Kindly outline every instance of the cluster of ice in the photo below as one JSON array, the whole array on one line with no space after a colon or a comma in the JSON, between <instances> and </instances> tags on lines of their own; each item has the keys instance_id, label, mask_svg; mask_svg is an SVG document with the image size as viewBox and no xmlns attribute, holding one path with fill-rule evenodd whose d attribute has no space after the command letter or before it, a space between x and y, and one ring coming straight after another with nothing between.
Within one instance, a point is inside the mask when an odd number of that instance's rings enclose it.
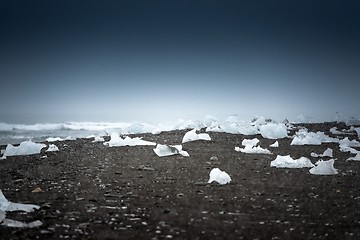
<instances>
[{"instance_id":1,"label":"cluster of ice","mask_svg":"<svg viewBox=\"0 0 360 240\"><path fill-rule=\"evenodd\" d=\"M148 145L156 145L156 143L148 141L143 140L139 137L131 138L127 136L124 139L120 137L118 133L114 132L111 134L111 138L110 141L104 143L105 146L113 147L124 146L129 146Z\"/></svg>"},{"instance_id":2,"label":"cluster of ice","mask_svg":"<svg viewBox=\"0 0 360 240\"><path fill-rule=\"evenodd\" d=\"M201 133L197 134L195 129L192 130L187 132L184 136L182 140L182 143L190 142L191 141L202 140L211 141L209 134L205 133Z\"/></svg>"},{"instance_id":3,"label":"cluster of ice","mask_svg":"<svg viewBox=\"0 0 360 240\"><path fill-rule=\"evenodd\" d=\"M46 145L44 144L39 143L35 143L30 140L29 141L25 141L23 142L18 146L16 146L16 147L10 144L8 144L3 155L2 159L4 159L8 156L25 155L39 154L40 153L42 148L46 147Z\"/></svg>"},{"instance_id":4,"label":"cluster of ice","mask_svg":"<svg viewBox=\"0 0 360 240\"><path fill-rule=\"evenodd\" d=\"M318 154L313 152L311 154L312 157L333 157L333 150L331 148L327 148L322 154Z\"/></svg>"},{"instance_id":5,"label":"cluster of ice","mask_svg":"<svg viewBox=\"0 0 360 240\"><path fill-rule=\"evenodd\" d=\"M239 152L257 154L273 154L267 149L261 148L260 146L256 146L259 142L260 141L256 138L252 139L244 139L242 142L242 144L244 147L245 148L235 147L235 151Z\"/></svg>"},{"instance_id":6,"label":"cluster of ice","mask_svg":"<svg viewBox=\"0 0 360 240\"><path fill-rule=\"evenodd\" d=\"M9 219L6 218L6 212L11 211L9 212L16 211L20 211L31 212L35 210L33 209L38 209L41 207L37 205L28 204L14 203L6 199L1 190L0 191L0 221L1 225L11 227L16 227L29 228L38 227L42 225L42 222L37 220L29 223L24 223L22 222Z\"/></svg>"},{"instance_id":7,"label":"cluster of ice","mask_svg":"<svg viewBox=\"0 0 360 240\"><path fill-rule=\"evenodd\" d=\"M321 145L321 143L326 142L334 142L336 143L340 141L336 138L332 138L328 136L323 132L317 131L319 132L313 133L315 132L307 132L309 131L305 128L298 130L291 143L291 145Z\"/></svg>"},{"instance_id":8,"label":"cluster of ice","mask_svg":"<svg viewBox=\"0 0 360 240\"><path fill-rule=\"evenodd\" d=\"M47 150L45 151L48 152L52 152L59 151L59 148L54 144L50 144Z\"/></svg>"},{"instance_id":9,"label":"cluster of ice","mask_svg":"<svg viewBox=\"0 0 360 240\"><path fill-rule=\"evenodd\" d=\"M167 145L157 144L156 148L152 150L160 157L167 156L169 156L179 154L183 156L187 157L191 156L186 151L182 150L182 145Z\"/></svg>"},{"instance_id":10,"label":"cluster of ice","mask_svg":"<svg viewBox=\"0 0 360 240\"><path fill-rule=\"evenodd\" d=\"M302 157L298 159L294 159L289 156L291 155L284 156L278 155L275 160L271 161L270 165L271 167L282 168L305 168L312 167L314 166L308 158L304 157Z\"/></svg>"},{"instance_id":11,"label":"cluster of ice","mask_svg":"<svg viewBox=\"0 0 360 240\"><path fill-rule=\"evenodd\" d=\"M315 166L309 170L310 173L316 175L333 175L338 174L337 169L334 168L334 159L331 159L327 161L320 160L314 164L317 166Z\"/></svg>"},{"instance_id":12,"label":"cluster of ice","mask_svg":"<svg viewBox=\"0 0 360 240\"><path fill-rule=\"evenodd\" d=\"M218 168L214 168L210 171L208 183L216 182L220 184L221 185L223 185L231 182L231 176L230 178L229 174L224 171L222 171Z\"/></svg>"},{"instance_id":13,"label":"cluster of ice","mask_svg":"<svg viewBox=\"0 0 360 240\"><path fill-rule=\"evenodd\" d=\"M234 115L233 116L229 116L224 122L207 128L206 131L211 132L222 132L236 134L251 135L255 135L259 133L258 126L255 125L255 126L251 124L251 122L240 121L238 117L239 116Z\"/></svg>"}]
</instances>

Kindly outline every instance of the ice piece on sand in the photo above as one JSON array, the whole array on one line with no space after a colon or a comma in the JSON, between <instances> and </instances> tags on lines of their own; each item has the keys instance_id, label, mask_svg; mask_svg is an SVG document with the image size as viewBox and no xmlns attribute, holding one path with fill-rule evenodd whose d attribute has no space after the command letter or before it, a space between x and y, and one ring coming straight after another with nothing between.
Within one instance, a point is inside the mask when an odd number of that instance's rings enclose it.
<instances>
[{"instance_id":1,"label":"ice piece on sand","mask_svg":"<svg viewBox=\"0 0 360 240\"><path fill-rule=\"evenodd\" d=\"M259 140L256 138L252 139L245 139L242 141L242 145L246 147L243 148L235 147L235 151L246 153L261 154L272 154L268 149L264 149L259 146L255 146L259 143Z\"/></svg>"},{"instance_id":2,"label":"ice piece on sand","mask_svg":"<svg viewBox=\"0 0 360 240\"><path fill-rule=\"evenodd\" d=\"M104 142L105 147L106 146L112 147L117 146L129 146L148 145L156 145L156 143L143 140L140 138L139 137L131 138L127 136L125 139L121 138L118 133L114 132L111 134L111 138L109 142Z\"/></svg>"},{"instance_id":3,"label":"ice piece on sand","mask_svg":"<svg viewBox=\"0 0 360 240\"><path fill-rule=\"evenodd\" d=\"M286 128L285 124L279 123L267 123L267 124L259 126L260 133L264 138L273 139L278 139L287 137L287 126Z\"/></svg>"},{"instance_id":4,"label":"ice piece on sand","mask_svg":"<svg viewBox=\"0 0 360 240\"><path fill-rule=\"evenodd\" d=\"M360 127L354 128L354 129L357 133L359 139L360 137Z\"/></svg>"},{"instance_id":5,"label":"ice piece on sand","mask_svg":"<svg viewBox=\"0 0 360 240\"><path fill-rule=\"evenodd\" d=\"M360 147L360 142L356 141L355 139L350 141L348 137L346 137L338 142L340 143L339 144L340 148L353 147Z\"/></svg>"},{"instance_id":6,"label":"ice piece on sand","mask_svg":"<svg viewBox=\"0 0 360 240\"><path fill-rule=\"evenodd\" d=\"M30 140L28 141L21 142L19 146L15 147L13 145L9 144L7 146L5 150L4 155L5 157L9 156L22 155L27 155L38 154L40 153L42 148L46 147L46 145L44 144L39 143L35 143Z\"/></svg>"},{"instance_id":7,"label":"ice piece on sand","mask_svg":"<svg viewBox=\"0 0 360 240\"><path fill-rule=\"evenodd\" d=\"M50 144L47 150L46 151L46 152L50 152L59 151L59 149L56 145L52 144Z\"/></svg>"},{"instance_id":8,"label":"ice piece on sand","mask_svg":"<svg viewBox=\"0 0 360 240\"><path fill-rule=\"evenodd\" d=\"M28 223L26 223L18 221L5 218L2 223L1 225L9 227L29 228L39 227L40 226L43 224L42 222L38 220Z\"/></svg>"},{"instance_id":9,"label":"ice piece on sand","mask_svg":"<svg viewBox=\"0 0 360 240\"><path fill-rule=\"evenodd\" d=\"M321 145L322 142L338 142L340 141L336 138L332 138L319 131L315 133L313 132L308 132L307 129L300 129L296 134L293 139L290 145Z\"/></svg>"},{"instance_id":10,"label":"ice piece on sand","mask_svg":"<svg viewBox=\"0 0 360 240\"><path fill-rule=\"evenodd\" d=\"M222 185L229 183L231 180L230 176L224 171L222 171L218 168L213 168L210 173L210 177L208 183L210 183L214 181Z\"/></svg>"},{"instance_id":11,"label":"ice piece on sand","mask_svg":"<svg viewBox=\"0 0 360 240\"><path fill-rule=\"evenodd\" d=\"M104 142L105 140L103 137L99 136L95 136L93 141L91 142Z\"/></svg>"},{"instance_id":12,"label":"ice piece on sand","mask_svg":"<svg viewBox=\"0 0 360 240\"><path fill-rule=\"evenodd\" d=\"M210 141L211 139L209 135L210 134L204 133L197 134L196 131L196 129L194 129L190 131L186 132L183 138L182 143L191 142L189 141L203 140Z\"/></svg>"},{"instance_id":13,"label":"ice piece on sand","mask_svg":"<svg viewBox=\"0 0 360 240\"><path fill-rule=\"evenodd\" d=\"M333 175L338 173L337 170L338 169L335 169L333 165L334 165L334 159L331 159L327 161L320 160L316 163L314 164L317 165L309 170L309 171L311 174L318 175Z\"/></svg>"},{"instance_id":14,"label":"ice piece on sand","mask_svg":"<svg viewBox=\"0 0 360 240\"><path fill-rule=\"evenodd\" d=\"M252 139L245 139L242 141L242 145L245 146L253 147L256 146L259 142L260 141L256 138Z\"/></svg>"},{"instance_id":15,"label":"ice piece on sand","mask_svg":"<svg viewBox=\"0 0 360 240\"><path fill-rule=\"evenodd\" d=\"M350 157L346 160L348 161L352 161L350 160L355 161L360 161L360 152L358 153L357 153L355 157Z\"/></svg>"},{"instance_id":16,"label":"ice piece on sand","mask_svg":"<svg viewBox=\"0 0 360 240\"><path fill-rule=\"evenodd\" d=\"M39 209L40 207L36 205L28 204L14 203L6 199L1 190L0 191L0 211L22 211L31 212L35 209Z\"/></svg>"},{"instance_id":17,"label":"ice piece on sand","mask_svg":"<svg viewBox=\"0 0 360 240\"><path fill-rule=\"evenodd\" d=\"M296 160L290 157L290 155L284 156L278 155L275 160L271 161L270 165L271 167L282 168L299 168L312 167L314 166L308 158L304 157L297 159Z\"/></svg>"},{"instance_id":18,"label":"ice piece on sand","mask_svg":"<svg viewBox=\"0 0 360 240\"><path fill-rule=\"evenodd\" d=\"M278 141L277 141L272 144L268 146L270 147L275 147L273 148L279 147L279 145Z\"/></svg>"},{"instance_id":19,"label":"ice piece on sand","mask_svg":"<svg viewBox=\"0 0 360 240\"><path fill-rule=\"evenodd\" d=\"M186 151L182 150L182 145L167 145L157 144L156 148L152 150L160 157L165 156L169 156L179 154L183 156L190 156Z\"/></svg>"},{"instance_id":20,"label":"ice piece on sand","mask_svg":"<svg viewBox=\"0 0 360 240\"><path fill-rule=\"evenodd\" d=\"M312 158L313 157L333 157L333 150L331 148L327 148L322 154L318 154L313 152L310 154Z\"/></svg>"},{"instance_id":21,"label":"ice piece on sand","mask_svg":"<svg viewBox=\"0 0 360 240\"><path fill-rule=\"evenodd\" d=\"M65 139L58 137L50 137L45 140L48 142L62 141L66 140Z\"/></svg>"},{"instance_id":22,"label":"ice piece on sand","mask_svg":"<svg viewBox=\"0 0 360 240\"><path fill-rule=\"evenodd\" d=\"M327 148L324 152L324 153L319 156L321 157L333 157L333 150L329 148Z\"/></svg>"}]
</instances>

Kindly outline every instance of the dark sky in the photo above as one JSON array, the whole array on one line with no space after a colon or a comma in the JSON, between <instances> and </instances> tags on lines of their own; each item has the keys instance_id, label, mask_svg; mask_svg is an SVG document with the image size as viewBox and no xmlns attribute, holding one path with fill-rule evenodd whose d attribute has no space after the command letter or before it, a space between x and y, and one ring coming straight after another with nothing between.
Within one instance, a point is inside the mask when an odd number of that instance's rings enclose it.
<instances>
[{"instance_id":1,"label":"dark sky","mask_svg":"<svg viewBox=\"0 0 360 240\"><path fill-rule=\"evenodd\" d=\"M337 111L360 116L360 1L352 1L183 1L66 1L12 0L0 2L0 55L1 103L0 122L53 121L158 121L192 117L201 118L208 114L221 118L234 113L246 119L256 115L281 119L286 117L293 118L300 114L331 120Z\"/></svg>"}]
</instances>

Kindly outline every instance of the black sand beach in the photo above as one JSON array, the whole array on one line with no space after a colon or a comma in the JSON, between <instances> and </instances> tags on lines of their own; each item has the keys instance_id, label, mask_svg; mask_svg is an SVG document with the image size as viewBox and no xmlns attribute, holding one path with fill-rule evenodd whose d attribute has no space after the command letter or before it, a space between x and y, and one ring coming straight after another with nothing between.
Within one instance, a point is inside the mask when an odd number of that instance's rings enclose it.
<instances>
[{"instance_id":1,"label":"black sand beach","mask_svg":"<svg viewBox=\"0 0 360 240\"><path fill-rule=\"evenodd\" d=\"M187 239L360 239L360 162L345 160L352 155L339 151L339 144L328 143L317 146L290 146L291 138L279 139L279 148L268 147L276 140L264 139L259 135L253 136L219 133L209 133L213 141L196 141L183 144L183 148L189 153L190 157L175 156L159 157L153 152L153 146L122 147L107 147L101 143L92 143L92 139L80 139L73 141L54 142L60 148L59 152L43 152L39 155L9 157L0 161L0 188L9 201L39 205L41 208L31 213L7 212L7 218L25 222L40 220L44 224L36 228L13 228L0 226L0 239ZM326 176L310 175L308 168L296 169L278 169L270 167L270 163L278 155L290 155L294 158L307 157L314 163L318 160L309 156L311 152L321 153L329 147L334 150L335 167L340 172L336 175ZM187 130L164 132L158 135L147 134L135 135L147 140L163 144L181 144L182 138ZM261 146L272 151L272 155L239 153L234 150L234 146L240 146L243 139L249 139L257 136ZM232 179L231 183L224 185L208 184L209 173L215 166L229 174ZM340 129L347 128L344 124L339 123L307 124L309 131L323 131L330 136L337 137L328 132L331 127L336 126ZM356 139L357 135L348 135L349 139ZM38 187L43 192L31 192ZM218 160L209 160L213 156L217 156Z\"/></svg>"}]
</instances>

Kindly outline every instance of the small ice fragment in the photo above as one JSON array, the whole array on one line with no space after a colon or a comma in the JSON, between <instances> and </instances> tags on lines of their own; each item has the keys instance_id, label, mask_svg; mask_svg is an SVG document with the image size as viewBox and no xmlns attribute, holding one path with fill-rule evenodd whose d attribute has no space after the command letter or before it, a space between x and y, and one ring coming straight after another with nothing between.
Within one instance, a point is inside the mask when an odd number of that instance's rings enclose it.
<instances>
[{"instance_id":1,"label":"small ice fragment","mask_svg":"<svg viewBox=\"0 0 360 240\"><path fill-rule=\"evenodd\" d=\"M189 155L186 151L182 150L182 145L167 145L157 144L156 148L152 150L157 154L157 155L161 157L165 156L169 156L179 154L183 156L189 156Z\"/></svg>"},{"instance_id":2,"label":"small ice fragment","mask_svg":"<svg viewBox=\"0 0 360 240\"><path fill-rule=\"evenodd\" d=\"M272 144L268 146L270 147L274 147L275 148L279 147L279 145L278 141L276 141Z\"/></svg>"},{"instance_id":3,"label":"small ice fragment","mask_svg":"<svg viewBox=\"0 0 360 240\"><path fill-rule=\"evenodd\" d=\"M260 141L256 138L252 139L245 139L242 141L242 145L245 146L253 147L256 146L259 142Z\"/></svg>"},{"instance_id":4,"label":"small ice fragment","mask_svg":"<svg viewBox=\"0 0 360 240\"><path fill-rule=\"evenodd\" d=\"M333 165L334 165L334 159L331 159L327 161L320 160L314 165L317 165L309 170L309 171L311 174L318 175L331 175L338 174L337 169L335 169Z\"/></svg>"},{"instance_id":5,"label":"small ice fragment","mask_svg":"<svg viewBox=\"0 0 360 240\"><path fill-rule=\"evenodd\" d=\"M113 147L120 146L129 146L148 145L156 145L156 143L143 140L139 137L131 138L127 136L125 139L121 138L118 133L114 132L111 134L111 138L110 141L104 143L105 146Z\"/></svg>"},{"instance_id":6,"label":"small ice fragment","mask_svg":"<svg viewBox=\"0 0 360 240\"><path fill-rule=\"evenodd\" d=\"M50 144L47 150L46 151L46 152L50 152L59 151L59 149L56 145L52 144Z\"/></svg>"},{"instance_id":7,"label":"small ice fragment","mask_svg":"<svg viewBox=\"0 0 360 240\"><path fill-rule=\"evenodd\" d=\"M271 167L282 168L299 168L312 167L314 166L308 158L304 157L302 157L298 159L294 159L289 156L291 155L284 156L278 155L275 160L271 161L270 165Z\"/></svg>"},{"instance_id":8,"label":"small ice fragment","mask_svg":"<svg viewBox=\"0 0 360 240\"><path fill-rule=\"evenodd\" d=\"M0 211L22 211L31 212L35 209L39 209L40 207L37 205L28 204L14 203L6 199L1 190L0 191Z\"/></svg>"},{"instance_id":9,"label":"small ice fragment","mask_svg":"<svg viewBox=\"0 0 360 240\"><path fill-rule=\"evenodd\" d=\"M333 157L333 150L329 148L327 148L324 152L324 153L319 156L323 157Z\"/></svg>"},{"instance_id":10,"label":"small ice fragment","mask_svg":"<svg viewBox=\"0 0 360 240\"><path fill-rule=\"evenodd\" d=\"M183 138L182 143L191 142L189 141L203 140L210 141L211 139L209 135L210 134L204 133L197 134L196 131L196 129L194 129L190 131L186 132Z\"/></svg>"},{"instance_id":11,"label":"small ice fragment","mask_svg":"<svg viewBox=\"0 0 360 240\"><path fill-rule=\"evenodd\" d=\"M231 180L230 176L225 172L220 170L219 168L213 168L210 173L210 177L208 183L210 183L214 181L220 183L218 184L223 185L229 183Z\"/></svg>"},{"instance_id":12,"label":"small ice fragment","mask_svg":"<svg viewBox=\"0 0 360 240\"><path fill-rule=\"evenodd\" d=\"M48 142L63 141L65 140L59 137L50 137L45 140Z\"/></svg>"},{"instance_id":13,"label":"small ice fragment","mask_svg":"<svg viewBox=\"0 0 360 240\"><path fill-rule=\"evenodd\" d=\"M105 141L103 137L99 136L95 136L93 141L91 142L104 142Z\"/></svg>"},{"instance_id":14,"label":"small ice fragment","mask_svg":"<svg viewBox=\"0 0 360 240\"><path fill-rule=\"evenodd\" d=\"M357 153L355 157L350 157L346 160L348 161L352 161L350 160L355 161L360 161L360 153Z\"/></svg>"},{"instance_id":15,"label":"small ice fragment","mask_svg":"<svg viewBox=\"0 0 360 240\"><path fill-rule=\"evenodd\" d=\"M38 220L28 223L26 223L18 221L5 218L2 223L1 225L9 227L29 228L39 227L40 226L43 224L42 222Z\"/></svg>"}]
</instances>

